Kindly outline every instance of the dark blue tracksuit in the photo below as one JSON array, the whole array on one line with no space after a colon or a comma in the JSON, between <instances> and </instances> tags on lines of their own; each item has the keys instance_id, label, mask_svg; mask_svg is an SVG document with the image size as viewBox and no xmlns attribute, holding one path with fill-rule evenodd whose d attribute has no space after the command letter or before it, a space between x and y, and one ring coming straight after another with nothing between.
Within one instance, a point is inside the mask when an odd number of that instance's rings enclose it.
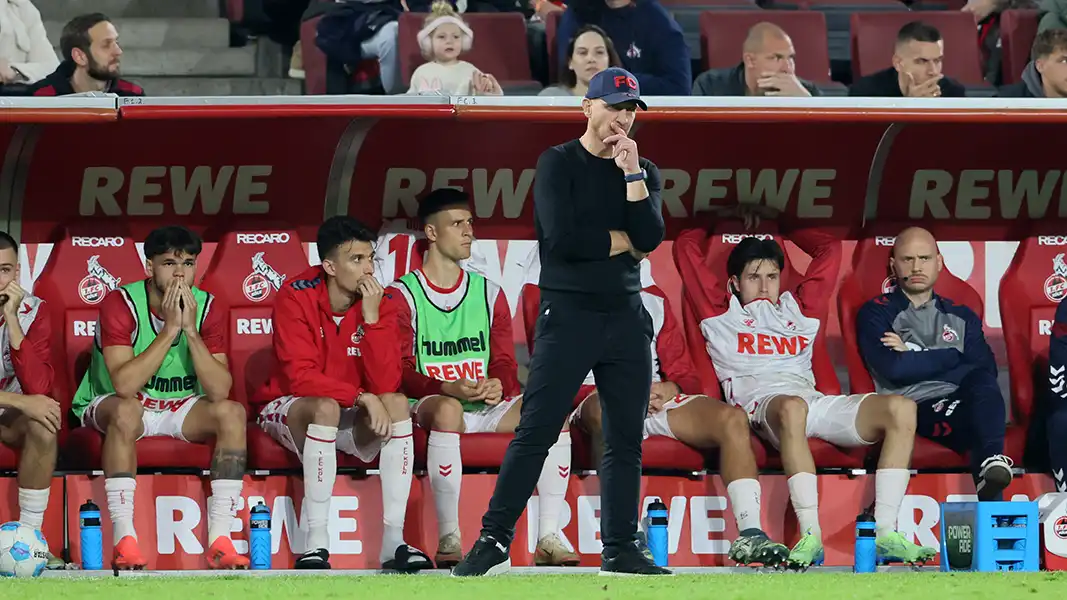
<instances>
[{"instance_id":1,"label":"dark blue tracksuit","mask_svg":"<svg viewBox=\"0 0 1067 600\"><path fill-rule=\"evenodd\" d=\"M917 307L899 289L866 302L857 315L857 340L861 354L874 380L878 393L903 395L918 402L918 434L938 442L958 452L970 451L973 475L977 478L981 464L986 458L1003 453L1006 424L1006 406L997 382L998 369L992 352L984 336L981 319L969 308L935 294L929 302ZM895 332L912 351L899 352L885 346L880 340L886 332Z\"/></svg>"},{"instance_id":2,"label":"dark blue tracksuit","mask_svg":"<svg viewBox=\"0 0 1067 600\"><path fill-rule=\"evenodd\" d=\"M1049 416L1047 422L1047 429L1052 470L1057 490L1062 492L1067 491L1067 480L1064 470L1067 465L1067 382L1067 319L1067 302L1061 302L1057 308L1050 338L1049 359L1049 395Z\"/></svg>"}]
</instances>

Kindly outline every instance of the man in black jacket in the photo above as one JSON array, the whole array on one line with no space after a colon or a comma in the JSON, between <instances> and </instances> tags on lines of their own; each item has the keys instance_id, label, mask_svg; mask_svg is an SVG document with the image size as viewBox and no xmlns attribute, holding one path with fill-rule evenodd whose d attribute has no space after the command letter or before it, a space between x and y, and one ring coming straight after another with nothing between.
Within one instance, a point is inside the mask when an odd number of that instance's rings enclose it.
<instances>
[{"instance_id":1,"label":"man in black jacket","mask_svg":"<svg viewBox=\"0 0 1067 600\"><path fill-rule=\"evenodd\" d=\"M1067 98L1067 29L1051 29L1042 32L1036 36L1032 49L1033 60L1026 66L1018 83L1002 87L998 92L999 97L1032 98Z\"/></svg>"},{"instance_id":2,"label":"man in black jacket","mask_svg":"<svg viewBox=\"0 0 1067 600\"><path fill-rule=\"evenodd\" d=\"M145 96L144 90L140 86L120 78L122 50L118 42L117 30L107 16L100 13L93 13L75 17L64 26L60 40L62 61L56 71L30 87L30 96L58 96L89 92L111 93L120 96Z\"/></svg>"},{"instance_id":3,"label":"man in black jacket","mask_svg":"<svg viewBox=\"0 0 1067 600\"><path fill-rule=\"evenodd\" d=\"M478 542L453 572L453 577L504 574L510 567L509 548L517 521L533 491L549 449L557 439L579 388L592 370L601 399L605 448L600 475L602 506L602 574L671 574L644 555L636 537L640 488L643 427L651 391L653 323L641 300L640 260L660 244L665 232L661 209L661 177L655 164L639 157L636 143L628 137L638 108L645 109L635 76L622 68L608 68L593 77L581 106L589 122L583 137L545 150L538 161L534 187L535 224L542 267L540 277L541 301L528 383L516 436L507 450Z\"/></svg>"},{"instance_id":4,"label":"man in black jacket","mask_svg":"<svg viewBox=\"0 0 1067 600\"><path fill-rule=\"evenodd\" d=\"M942 64L944 53L944 42L938 29L920 21L913 21L901 28L898 34L891 67L862 78L853 83L849 90L849 96L930 98L937 97L965 97L964 86L942 74Z\"/></svg>"}]
</instances>

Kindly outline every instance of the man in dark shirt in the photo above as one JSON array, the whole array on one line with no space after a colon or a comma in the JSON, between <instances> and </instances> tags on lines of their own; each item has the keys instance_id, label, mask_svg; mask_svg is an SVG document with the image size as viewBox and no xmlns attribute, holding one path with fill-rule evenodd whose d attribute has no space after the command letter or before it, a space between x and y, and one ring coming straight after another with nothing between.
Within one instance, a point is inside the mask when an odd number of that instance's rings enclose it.
<instances>
[{"instance_id":1,"label":"man in dark shirt","mask_svg":"<svg viewBox=\"0 0 1067 600\"><path fill-rule=\"evenodd\" d=\"M658 168L648 160L639 158L636 143L627 136L639 108L646 109L635 76L621 68L609 68L594 76L581 106L589 122L583 137L546 150L538 160L534 191L535 223L542 267L540 279L541 301L528 383L516 436L507 451L483 525L481 536L465 559L453 571L453 576L478 576L505 573L510 566L509 549L515 525L533 491L550 446L556 441L579 389L590 370L594 373L601 399L605 448L600 475L602 506L602 572L624 574L670 574L643 553L636 537L641 470L641 445L651 388L653 323L641 300L640 259L657 247L664 237Z\"/></svg>"},{"instance_id":2,"label":"man in dark shirt","mask_svg":"<svg viewBox=\"0 0 1067 600\"><path fill-rule=\"evenodd\" d=\"M751 27L743 44L742 63L735 67L708 70L697 77L693 87L693 96L782 96L803 97L820 96L821 92L810 82L799 79L795 74L795 61L796 53L791 37L780 27L770 22L761 22Z\"/></svg>"},{"instance_id":3,"label":"man in dark shirt","mask_svg":"<svg viewBox=\"0 0 1067 600\"><path fill-rule=\"evenodd\" d=\"M876 97L903 97L922 98L945 97L965 97L965 90L962 85L941 73L944 53L944 42L938 29L920 21L914 21L903 26L898 33L891 67L862 78L853 83L849 90L849 96Z\"/></svg>"},{"instance_id":4,"label":"man in dark shirt","mask_svg":"<svg viewBox=\"0 0 1067 600\"><path fill-rule=\"evenodd\" d=\"M118 43L118 32L108 17L100 13L92 13L76 17L64 26L60 41L62 62L53 73L31 86L30 93L34 96L59 96L90 92L101 92L115 94L119 96L145 96L143 88L119 77L120 73L122 50Z\"/></svg>"}]
</instances>

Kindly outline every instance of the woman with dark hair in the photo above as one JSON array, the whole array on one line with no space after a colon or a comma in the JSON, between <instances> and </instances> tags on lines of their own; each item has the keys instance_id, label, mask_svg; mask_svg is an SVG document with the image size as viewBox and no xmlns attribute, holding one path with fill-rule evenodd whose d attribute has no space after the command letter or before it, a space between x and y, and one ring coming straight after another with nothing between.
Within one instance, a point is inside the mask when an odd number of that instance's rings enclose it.
<instances>
[{"instance_id":1,"label":"woman with dark hair","mask_svg":"<svg viewBox=\"0 0 1067 600\"><path fill-rule=\"evenodd\" d=\"M538 95L543 96L585 96L590 79L597 73L607 68L621 66L621 62L612 41L602 29L595 25L583 25L576 33L574 37L570 39L566 56L566 69L561 71L559 84L543 89Z\"/></svg>"},{"instance_id":2,"label":"woman with dark hair","mask_svg":"<svg viewBox=\"0 0 1067 600\"><path fill-rule=\"evenodd\" d=\"M689 51L680 26L658 0L569 0L559 22L556 38L558 56L565 56L565 46L583 25L597 25L608 35L617 50L623 67L638 79L643 94L647 96L689 96L692 89L692 77Z\"/></svg>"}]
</instances>

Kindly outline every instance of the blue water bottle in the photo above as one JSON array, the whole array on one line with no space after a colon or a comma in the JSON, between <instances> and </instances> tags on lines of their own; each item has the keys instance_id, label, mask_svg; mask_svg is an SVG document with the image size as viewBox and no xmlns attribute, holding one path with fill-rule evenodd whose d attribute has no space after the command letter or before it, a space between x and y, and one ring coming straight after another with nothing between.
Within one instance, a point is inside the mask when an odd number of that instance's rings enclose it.
<instances>
[{"instance_id":1,"label":"blue water bottle","mask_svg":"<svg viewBox=\"0 0 1067 600\"><path fill-rule=\"evenodd\" d=\"M271 566L271 552L272 548L271 533L271 517L269 508L261 501L258 505L254 506L250 512L249 524L250 566L252 570L269 570Z\"/></svg>"},{"instance_id":2,"label":"blue water bottle","mask_svg":"<svg viewBox=\"0 0 1067 600\"><path fill-rule=\"evenodd\" d=\"M100 508L89 498L79 509L80 535L80 545L83 570L103 570L103 556Z\"/></svg>"},{"instance_id":3,"label":"blue water bottle","mask_svg":"<svg viewBox=\"0 0 1067 600\"><path fill-rule=\"evenodd\" d=\"M647 545L653 557L654 562L657 566L666 567L668 563L668 507L657 497L648 507Z\"/></svg>"},{"instance_id":4,"label":"blue water bottle","mask_svg":"<svg viewBox=\"0 0 1067 600\"><path fill-rule=\"evenodd\" d=\"M874 517L867 511L857 517L856 526L856 536L854 550L854 573L873 573L876 568L876 526Z\"/></svg>"}]
</instances>

